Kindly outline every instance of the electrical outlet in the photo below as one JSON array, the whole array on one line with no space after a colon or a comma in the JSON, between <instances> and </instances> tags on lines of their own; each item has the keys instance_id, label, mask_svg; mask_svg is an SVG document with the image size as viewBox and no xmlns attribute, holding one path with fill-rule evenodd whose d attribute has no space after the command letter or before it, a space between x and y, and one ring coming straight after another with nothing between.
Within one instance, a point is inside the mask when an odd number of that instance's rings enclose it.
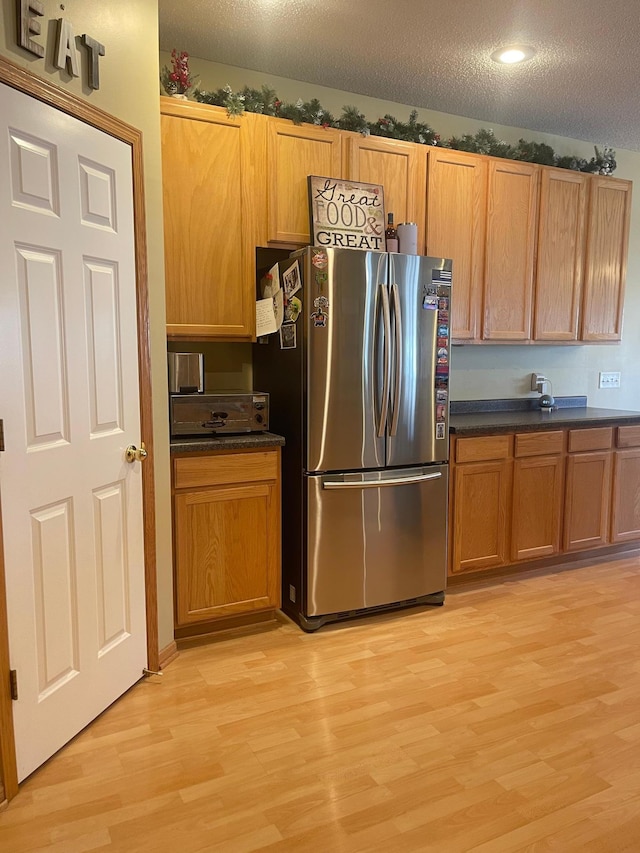
<instances>
[{"instance_id":1,"label":"electrical outlet","mask_svg":"<svg viewBox=\"0 0 640 853\"><path fill-rule=\"evenodd\" d=\"M531 386L530 384L531 391L536 391L541 394L545 393L544 392L544 383L550 382L543 374L539 373L532 373L531 376Z\"/></svg>"},{"instance_id":2,"label":"electrical outlet","mask_svg":"<svg viewBox=\"0 0 640 853\"><path fill-rule=\"evenodd\" d=\"M621 374L618 370L613 372L599 372L599 388L603 389L608 388L619 388L621 383Z\"/></svg>"}]
</instances>

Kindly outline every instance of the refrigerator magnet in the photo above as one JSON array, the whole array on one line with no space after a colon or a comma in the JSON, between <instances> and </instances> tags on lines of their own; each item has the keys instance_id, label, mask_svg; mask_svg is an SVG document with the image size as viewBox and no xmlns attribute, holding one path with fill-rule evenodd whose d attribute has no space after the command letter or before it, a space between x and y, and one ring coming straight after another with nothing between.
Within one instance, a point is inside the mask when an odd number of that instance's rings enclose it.
<instances>
[{"instance_id":1,"label":"refrigerator magnet","mask_svg":"<svg viewBox=\"0 0 640 853\"><path fill-rule=\"evenodd\" d=\"M437 303L438 301L436 296L432 296L426 295L423 300L423 306L422 304L423 309L430 310L437 310Z\"/></svg>"},{"instance_id":2,"label":"refrigerator magnet","mask_svg":"<svg viewBox=\"0 0 640 853\"><path fill-rule=\"evenodd\" d=\"M327 315L321 311L316 311L311 314L311 318L314 327L326 327L327 319Z\"/></svg>"},{"instance_id":3,"label":"refrigerator magnet","mask_svg":"<svg viewBox=\"0 0 640 853\"><path fill-rule=\"evenodd\" d=\"M313 305L316 309L322 312L327 312L329 307L329 300L324 296L319 296L314 299Z\"/></svg>"},{"instance_id":4,"label":"refrigerator magnet","mask_svg":"<svg viewBox=\"0 0 640 853\"><path fill-rule=\"evenodd\" d=\"M438 326L437 335L440 336L445 337L443 336L448 336L448 325L443 324Z\"/></svg>"},{"instance_id":5,"label":"refrigerator magnet","mask_svg":"<svg viewBox=\"0 0 640 853\"><path fill-rule=\"evenodd\" d=\"M286 323L290 322L295 323L299 315L302 308L302 303L300 299L294 296L292 296L284 308L284 322Z\"/></svg>"},{"instance_id":6,"label":"refrigerator magnet","mask_svg":"<svg viewBox=\"0 0 640 853\"><path fill-rule=\"evenodd\" d=\"M327 268L328 262L328 257L325 251L312 251L311 261L314 267L318 269L323 270Z\"/></svg>"},{"instance_id":7,"label":"refrigerator magnet","mask_svg":"<svg viewBox=\"0 0 640 853\"><path fill-rule=\"evenodd\" d=\"M280 345L281 349L293 349L297 347L296 332L296 328L295 324L289 323L285 323L280 328Z\"/></svg>"},{"instance_id":8,"label":"refrigerator magnet","mask_svg":"<svg viewBox=\"0 0 640 853\"><path fill-rule=\"evenodd\" d=\"M298 261L296 259L293 264L283 273L282 278L283 286L285 295L288 301L301 287L301 281Z\"/></svg>"},{"instance_id":9,"label":"refrigerator magnet","mask_svg":"<svg viewBox=\"0 0 640 853\"><path fill-rule=\"evenodd\" d=\"M436 424L436 439L445 439L445 423L440 422Z\"/></svg>"}]
</instances>

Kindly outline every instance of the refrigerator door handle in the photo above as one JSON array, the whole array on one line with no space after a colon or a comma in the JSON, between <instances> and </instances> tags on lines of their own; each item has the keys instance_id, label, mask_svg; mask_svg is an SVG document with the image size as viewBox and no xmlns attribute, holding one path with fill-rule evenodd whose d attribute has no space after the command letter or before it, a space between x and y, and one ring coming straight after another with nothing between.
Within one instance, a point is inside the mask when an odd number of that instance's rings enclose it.
<instances>
[{"instance_id":1,"label":"refrigerator door handle","mask_svg":"<svg viewBox=\"0 0 640 853\"><path fill-rule=\"evenodd\" d=\"M402 372L402 321L400 300L398 287L395 282L392 287L394 306L395 338L394 381L394 399L390 432L391 437L396 435L397 431L400 409L401 382Z\"/></svg>"},{"instance_id":2,"label":"refrigerator door handle","mask_svg":"<svg viewBox=\"0 0 640 853\"><path fill-rule=\"evenodd\" d=\"M407 477L382 480L362 481L325 481L323 484L323 489L359 489L378 488L392 486L398 486L418 483L441 478L443 474L440 472L431 473L411 476Z\"/></svg>"},{"instance_id":3,"label":"refrigerator door handle","mask_svg":"<svg viewBox=\"0 0 640 853\"><path fill-rule=\"evenodd\" d=\"M390 356L391 334L390 311L388 291L386 284L380 284L382 301L383 321L383 344L384 348L383 363L383 384L380 420L378 426L377 436L381 437L385 435L388 412L390 381Z\"/></svg>"}]
</instances>

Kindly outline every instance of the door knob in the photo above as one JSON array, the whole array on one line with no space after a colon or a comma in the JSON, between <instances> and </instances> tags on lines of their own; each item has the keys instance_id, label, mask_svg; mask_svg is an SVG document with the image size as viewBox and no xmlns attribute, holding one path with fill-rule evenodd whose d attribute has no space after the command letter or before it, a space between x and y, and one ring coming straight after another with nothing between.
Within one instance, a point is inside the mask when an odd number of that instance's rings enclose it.
<instances>
[{"instance_id":1,"label":"door knob","mask_svg":"<svg viewBox=\"0 0 640 853\"><path fill-rule=\"evenodd\" d=\"M144 443L142 441L139 449L134 445L129 445L125 451L125 457L127 462L132 463L136 460L142 462L148 455Z\"/></svg>"}]
</instances>

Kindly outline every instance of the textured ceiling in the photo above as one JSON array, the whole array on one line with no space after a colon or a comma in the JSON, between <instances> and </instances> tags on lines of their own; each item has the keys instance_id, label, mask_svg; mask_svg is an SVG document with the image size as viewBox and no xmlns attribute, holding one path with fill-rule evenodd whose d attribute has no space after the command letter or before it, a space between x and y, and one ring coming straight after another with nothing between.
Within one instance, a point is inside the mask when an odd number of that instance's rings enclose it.
<instances>
[{"instance_id":1,"label":"textured ceiling","mask_svg":"<svg viewBox=\"0 0 640 853\"><path fill-rule=\"evenodd\" d=\"M489 124L502 124L640 151L640 0L473 0L159 0L161 50L176 47L198 57L356 93L478 119ZM493 50L510 43L530 44L538 50L534 60L519 66L501 66L489 59Z\"/></svg>"}]
</instances>

